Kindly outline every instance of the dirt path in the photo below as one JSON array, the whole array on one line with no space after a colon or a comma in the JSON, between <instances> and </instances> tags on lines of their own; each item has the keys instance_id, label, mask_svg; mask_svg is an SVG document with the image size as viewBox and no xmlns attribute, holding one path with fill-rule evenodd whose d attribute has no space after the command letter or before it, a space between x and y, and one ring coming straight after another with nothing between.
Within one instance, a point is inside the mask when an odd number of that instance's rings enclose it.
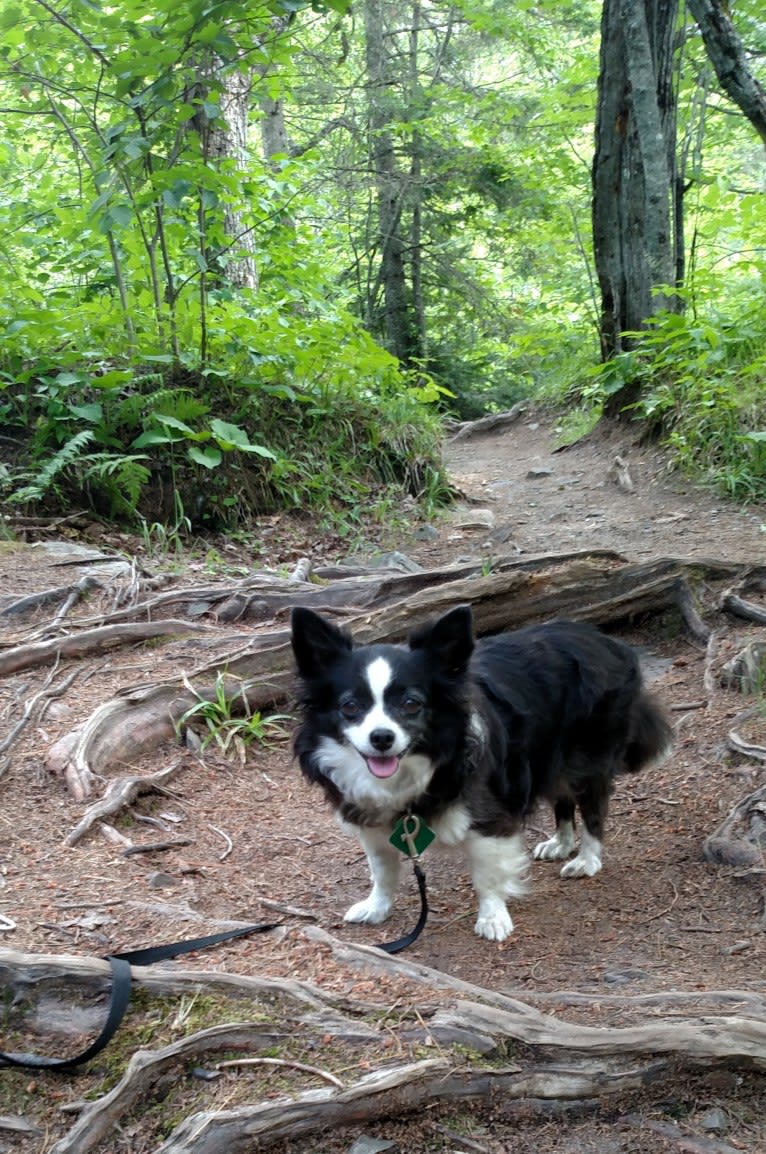
<instances>
[{"instance_id":1,"label":"dirt path","mask_svg":"<svg viewBox=\"0 0 766 1154\"><path fill-rule=\"evenodd\" d=\"M202 643L193 639L117 653L93 664L14 745L0 788L0 913L6 921L0 945L32 952L105 954L273 915L273 902L310 912L321 928L348 941L375 944L378 931L343 924L343 911L366 890L365 862L299 777L285 746L255 750L243 765L227 760L211 744L201 763L180 748L168 748L130 771L152 771L175 760L179 769L166 794L142 797L116 824L135 843L183 835L186 848L129 856L99 833L66 850L61 841L84 812L44 766L48 747L121 687L150 682L197 661ZM592 880L563 881L552 863L535 864L532 896L512 910L517 928L507 942L497 946L474 937L470 884L463 859L437 855L427 864L432 917L409 959L521 998L571 991L594 998L571 1013L580 1021L604 1022L603 995L734 989L766 993L762 877L702 860L702 842L740 798L764 782L762 764L727 753L724 740L743 699L722 689L707 699L703 684L705 654L669 619L626 635L654 657L655 689L673 712L677 734L675 753L661 768L619 786L613 806L604 871ZM620 432L599 432L565 451L555 452L556 433L546 416L526 417L506 431L448 443L445 458L465 500L441 524L380 540L427 567L468 557L611 547L633 560L662 555L761 562L766 551L766 508L741 510L669 473L662 451L637 445ZM650 1099L628 1096L618 1107L585 1109L562 1120L505 1115L499 1110L442 1112L406 1124L380 1122L373 1134L398 1141L409 1154L471 1150L495 1154L604 1154L702 1150L756 1154L766 1148L763 1090L757 1079L719 1072L681 1079ZM295 976L341 988L350 980L300 934L301 919L288 918L283 933L227 946L192 963L236 972ZM62 571L48 553L26 547L0 551L0 593L10 597L77 579L78 566ZM0 1114L20 1113L59 1134L66 1121L41 1088L20 1097L23 1075L3 1073ZM315 542L298 529L272 520L256 564L287 565ZM8 678L0 690L6 733L18 721L25 701L42 688L46 671ZM624 1120L637 1109L719 1146L694 1147ZM156 1144L148 1123L115 1135L108 1154L150 1154ZM417 914L416 894L410 891L385 929L388 938L409 930ZM316 1145L287 1144L283 1151L341 1154L354 1139L343 1134ZM184 579L204 580L210 559L187 560ZM728 627L730 650L757 630L732 621ZM58 1090L66 1101L88 1090L87 1075ZM631 490L614 477L615 456L628 465ZM240 546L225 557L230 567L254 562ZM14 1139L14 1151L40 1151L39 1139ZM533 822L530 841L550 824L542 811ZM4 1105L3 1086L14 1090Z\"/></svg>"}]
</instances>

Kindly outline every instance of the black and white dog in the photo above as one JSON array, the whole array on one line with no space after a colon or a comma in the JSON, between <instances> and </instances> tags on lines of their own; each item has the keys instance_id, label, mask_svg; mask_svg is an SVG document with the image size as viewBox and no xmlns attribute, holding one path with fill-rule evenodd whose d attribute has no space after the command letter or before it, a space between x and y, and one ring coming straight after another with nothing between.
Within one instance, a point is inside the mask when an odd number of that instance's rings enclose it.
<instances>
[{"instance_id":1,"label":"black and white dog","mask_svg":"<svg viewBox=\"0 0 766 1154\"><path fill-rule=\"evenodd\" d=\"M292 643L299 676L300 722L294 748L306 778L321 785L344 826L354 829L367 855L372 881L371 894L345 912L347 922L381 923L390 913L397 888L401 853L388 841L395 823L405 815L417 815L445 846L466 845L479 906L476 934L502 942L514 928L505 901L524 892L527 868L523 822L537 799L547 799L555 808L555 833L534 848L534 858L566 861L560 873L566 878L592 876L601 870L603 831L615 773L636 771L661 757L670 747L671 730L660 708L644 688L635 650L589 625L560 621L474 641L470 608L463 606L412 632L406 645L355 645L351 636L306 607L292 610ZM584 826L576 854L575 809L579 808Z\"/></svg>"}]
</instances>

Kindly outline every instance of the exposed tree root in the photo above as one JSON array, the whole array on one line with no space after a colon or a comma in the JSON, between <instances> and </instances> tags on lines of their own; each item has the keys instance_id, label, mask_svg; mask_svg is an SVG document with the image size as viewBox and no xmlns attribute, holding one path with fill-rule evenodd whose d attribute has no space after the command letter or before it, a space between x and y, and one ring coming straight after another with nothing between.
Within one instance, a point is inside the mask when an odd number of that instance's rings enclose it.
<instances>
[{"instance_id":1,"label":"exposed tree root","mask_svg":"<svg viewBox=\"0 0 766 1154\"><path fill-rule=\"evenodd\" d=\"M78 658L94 652L100 652L126 644L136 643L155 638L193 632L209 632L209 627L179 620L165 620L103 627L46 640L19 645L0 653L0 676L5 676L66 658Z\"/></svg>"},{"instance_id":2,"label":"exposed tree root","mask_svg":"<svg viewBox=\"0 0 766 1154\"><path fill-rule=\"evenodd\" d=\"M172 777L178 768L178 762L153 774L141 776L116 779L109 784L103 797L89 808L78 824L66 837L64 844L71 847L98 821L117 812L134 801L137 796L155 790ZM68 781L71 793L80 800L88 794L81 792L90 786L90 782L80 781L77 785L71 777Z\"/></svg>"},{"instance_id":3,"label":"exposed tree root","mask_svg":"<svg viewBox=\"0 0 766 1154\"><path fill-rule=\"evenodd\" d=\"M303 931L332 946L336 960L372 967L394 981L415 983L412 993L397 1000L396 1023L376 1007L296 981L134 966L135 982L156 993L228 991L243 998L269 998L269 1015L252 1005L258 1021L233 1021L201 1029L171 1044L134 1053L117 1085L94 1101L83 1103L78 1121L49 1148L49 1154L85 1154L103 1146L110 1134L164 1086L189 1084L191 1064L201 1068L206 1080L198 1084L197 1105L155 1149L155 1154L243 1154L254 1149L265 1150L281 1139L306 1136L387 1116L403 1116L435 1103L513 1101L589 1104L655 1085L665 1094L668 1079L682 1070L721 1064L744 1070L766 1069L766 1023L760 1003L758 1017L748 1011L755 994L744 991L660 995L668 1013L658 1018L655 1001L648 1015L632 1025L582 1026L541 1011L524 1002L363 946L348 946L318 931ZM397 1057L351 1082L326 1066L283 1059L283 1071L332 1083L270 1100L253 1085L254 1098L231 1104L214 1091L222 1063L205 1058L227 1050L232 1064L262 1063L258 1050L294 1036L338 1037L346 1048L369 1047L379 1056L394 1039ZM23 990L27 1001L39 986L92 983L103 989L108 981L108 964L96 958L54 958L0 951L0 981L10 992ZM690 1000L700 998L738 1005L738 1013L690 1013ZM625 1004L641 1015L644 999L608 997L618 1022ZM414 1046L434 1045L438 1056L426 1061L415 1060Z\"/></svg>"}]
</instances>

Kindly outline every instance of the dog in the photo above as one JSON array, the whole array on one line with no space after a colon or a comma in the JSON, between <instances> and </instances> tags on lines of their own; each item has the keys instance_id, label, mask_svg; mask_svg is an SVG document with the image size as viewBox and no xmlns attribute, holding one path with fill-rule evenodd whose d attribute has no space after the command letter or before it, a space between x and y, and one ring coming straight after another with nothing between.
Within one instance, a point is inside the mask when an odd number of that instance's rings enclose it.
<instances>
[{"instance_id":1,"label":"dog","mask_svg":"<svg viewBox=\"0 0 766 1154\"><path fill-rule=\"evenodd\" d=\"M367 856L372 884L370 894L346 911L345 921L377 924L387 919L395 899L402 853L388 841L395 825L404 815L417 815L435 834L437 844L466 847L478 902L477 936L503 942L514 928L506 901L527 891L527 857L523 823L537 801L545 799L554 807L555 832L533 849L534 859L563 861L564 878L591 877L601 869L604 828L615 773L635 772L660 759L670 748L672 731L659 704L645 691L635 650L584 622L554 621L475 641L470 606L459 606L411 633L406 644L355 644L350 634L306 607L293 608L291 637L298 677L299 722L293 747L305 778L321 786L344 827L355 831ZM583 826L578 848L575 831L576 808Z\"/></svg>"}]
</instances>

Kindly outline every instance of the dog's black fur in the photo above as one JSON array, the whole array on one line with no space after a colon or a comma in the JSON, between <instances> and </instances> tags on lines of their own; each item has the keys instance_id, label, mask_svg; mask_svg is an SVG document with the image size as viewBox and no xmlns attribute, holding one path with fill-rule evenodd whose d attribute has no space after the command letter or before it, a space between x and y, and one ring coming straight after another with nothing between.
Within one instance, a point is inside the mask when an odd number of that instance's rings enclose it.
<instances>
[{"instance_id":1,"label":"dog's black fur","mask_svg":"<svg viewBox=\"0 0 766 1154\"><path fill-rule=\"evenodd\" d=\"M406 646L355 646L350 636L307 608L293 610L292 637L299 677L301 718L294 746L305 777L321 785L341 818L361 832L375 884L387 892L349 910L350 920L382 921L393 901L391 869L382 837L404 813L413 812L425 820L448 845L467 840L481 905L477 933L499 940L509 932L494 900L522 890L518 839L525 817L538 800L547 799L555 809L556 835L536 847L535 857L566 859L574 850L574 815L578 807L585 830L580 854L562 869L564 876L590 876L600 869L604 825L615 774L636 771L660 757L670 746L671 730L657 702L645 691L635 650L587 624L558 621L474 641L470 608L460 607L412 633ZM483 898L494 910L482 919ZM368 673L376 661L378 682ZM374 701L374 684L383 685Z\"/></svg>"}]
</instances>

